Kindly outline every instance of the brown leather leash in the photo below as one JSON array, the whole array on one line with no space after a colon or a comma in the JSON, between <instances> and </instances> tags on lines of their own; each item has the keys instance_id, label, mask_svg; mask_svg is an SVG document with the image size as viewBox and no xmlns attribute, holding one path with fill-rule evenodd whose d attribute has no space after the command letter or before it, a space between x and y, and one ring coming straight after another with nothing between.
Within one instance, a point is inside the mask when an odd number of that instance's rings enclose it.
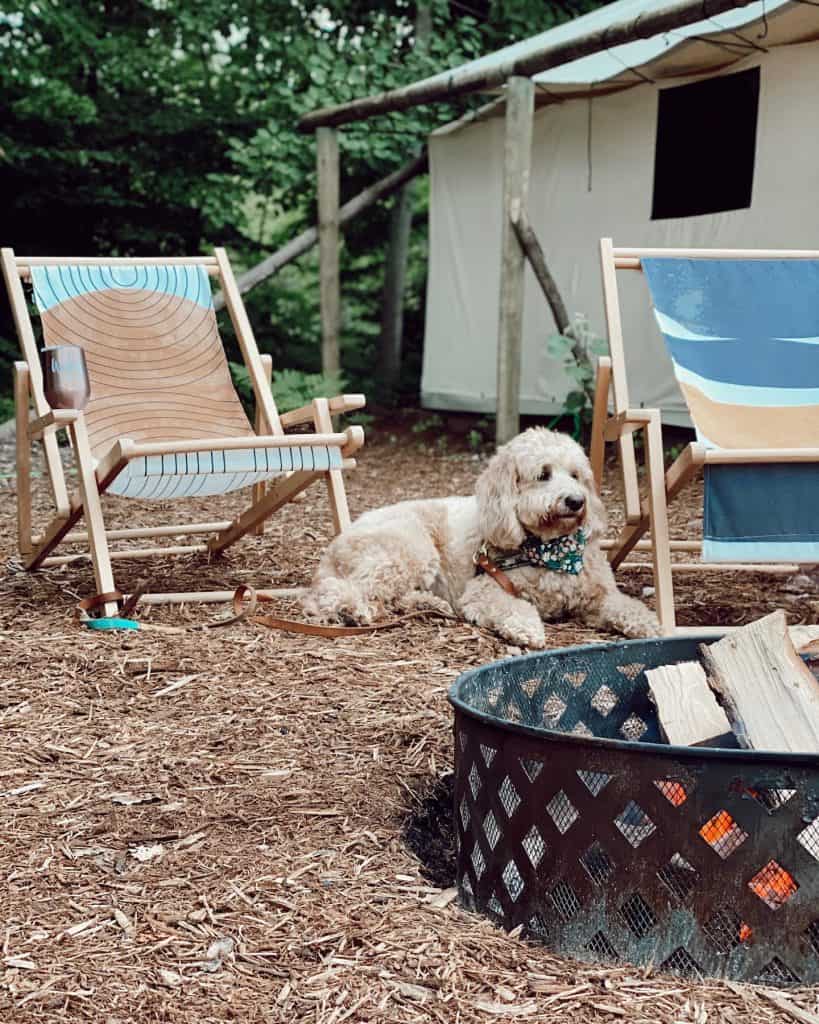
<instances>
[{"instance_id":1,"label":"brown leather leash","mask_svg":"<svg viewBox=\"0 0 819 1024\"><path fill-rule=\"evenodd\" d=\"M293 633L328 638L339 638L347 636L365 635L378 631L397 628L410 620L440 613L434 610L415 612L374 624L363 626L329 626L263 615L254 615L258 602L273 601L274 599L257 593L251 586L241 585L233 595L233 616L209 625L213 627L232 624L244 620L273 629ZM247 596L249 604L245 607L244 603Z\"/></svg>"},{"instance_id":2,"label":"brown leather leash","mask_svg":"<svg viewBox=\"0 0 819 1024\"><path fill-rule=\"evenodd\" d=\"M276 599L257 593L250 585L240 585L233 594L232 607L233 614L209 623L185 627L171 627L142 623L138 627L149 631L180 632L227 627L245 621L286 632L332 639L350 636L366 635L377 631L394 629L413 619L424 618L432 615L444 618L451 618L434 609L421 610L366 626L330 626L264 615L255 615L259 602L271 602ZM126 601L122 592L114 591L95 595L79 602L74 613L79 623L91 617L89 613L113 601L120 606L118 617L128 618L133 612L141 597L148 589L147 583L140 582Z\"/></svg>"},{"instance_id":3,"label":"brown leather leash","mask_svg":"<svg viewBox=\"0 0 819 1024\"><path fill-rule=\"evenodd\" d=\"M519 597L520 593L518 589L506 573L495 564L482 549L474 556L474 564L478 567L507 592L510 596Z\"/></svg>"}]
</instances>

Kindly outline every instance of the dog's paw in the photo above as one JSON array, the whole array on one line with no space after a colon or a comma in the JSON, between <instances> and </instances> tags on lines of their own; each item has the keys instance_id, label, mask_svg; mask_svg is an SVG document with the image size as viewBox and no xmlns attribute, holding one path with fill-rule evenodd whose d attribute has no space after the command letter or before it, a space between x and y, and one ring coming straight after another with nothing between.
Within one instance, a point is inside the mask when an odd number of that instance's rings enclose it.
<instances>
[{"instance_id":1,"label":"dog's paw","mask_svg":"<svg viewBox=\"0 0 819 1024\"><path fill-rule=\"evenodd\" d=\"M533 621L526 617L513 616L504 621L497 631L506 639L516 646L538 649L543 649L546 645L545 631L542 623L539 618Z\"/></svg>"}]
</instances>

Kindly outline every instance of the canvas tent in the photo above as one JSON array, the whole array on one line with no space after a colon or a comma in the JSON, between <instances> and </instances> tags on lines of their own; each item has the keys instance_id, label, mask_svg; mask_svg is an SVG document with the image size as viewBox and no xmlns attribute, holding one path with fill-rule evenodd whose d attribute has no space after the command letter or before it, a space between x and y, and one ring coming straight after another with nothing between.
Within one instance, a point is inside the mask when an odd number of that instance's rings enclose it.
<instances>
[{"instance_id":1,"label":"canvas tent","mask_svg":"<svg viewBox=\"0 0 819 1024\"><path fill-rule=\"evenodd\" d=\"M769 0L750 4L664 34L622 45L534 75L536 104L527 209L570 313L581 312L600 332L604 323L597 243L601 236L612 236L619 245L760 248L817 248L819 235L819 3ZM476 114L438 130L430 137L430 256L422 398L430 408L483 411L495 410L504 153L503 103L495 100ZM634 403L662 406L667 422L687 423L687 415L650 310L642 275L628 275L621 295ZM570 383L547 353L545 343L556 327L530 270L526 268L520 408L530 414L557 412ZM471 63L449 75L505 66L539 49L657 9L656 0L620 0L583 17Z\"/></svg>"}]
</instances>

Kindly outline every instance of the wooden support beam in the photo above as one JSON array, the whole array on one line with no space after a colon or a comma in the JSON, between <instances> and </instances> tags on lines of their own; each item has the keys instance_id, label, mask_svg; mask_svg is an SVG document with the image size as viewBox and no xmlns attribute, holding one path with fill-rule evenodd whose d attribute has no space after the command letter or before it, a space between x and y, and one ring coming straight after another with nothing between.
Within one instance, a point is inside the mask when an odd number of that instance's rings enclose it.
<instances>
[{"instance_id":1,"label":"wooden support beam","mask_svg":"<svg viewBox=\"0 0 819 1024\"><path fill-rule=\"evenodd\" d=\"M30 387L29 382L29 371L26 363L21 361L14 364L14 389L16 452L16 492L18 531L18 548L21 555L28 555L32 549L31 443L28 432Z\"/></svg>"},{"instance_id":2,"label":"wooden support beam","mask_svg":"<svg viewBox=\"0 0 819 1024\"><path fill-rule=\"evenodd\" d=\"M510 76L529 76L620 45L664 33L749 4L751 0L681 0L675 3L649 10L643 9L638 14L598 29L557 42L551 41L521 55L492 62L485 58L406 86L311 112L300 119L298 127L303 132L313 131L319 126L339 125L363 120L376 115L435 102L449 101L454 97L497 88Z\"/></svg>"},{"instance_id":3,"label":"wooden support beam","mask_svg":"<svg viewBox=\"0 0 819 1024\"><path fill-rule=\"evenodd\" d=\"M340 207L338 220L340 226L347 224L362 212L401 188L408 182L428 171L428 155L425 151L417 157L365 189ZM319 240L318 227L311 226L259 263L237 277L236 284L240 294L244 294L261 282L276 274L280 269L309 251ZM217 311L225 306L224 294L220 292L213 297L214 307Z\"/></svg>"},{"instance_id":4,"label":"wooden support beam","mask_svg":"<svg viewBox=\"0 0 819 1024\"><path fill-rule=\"evenodd\" d=\"M267 421L262 404L257 400L255 408L255 415L254 428L257 435L273 433L273 427ZM261 354L260 358L264 376L269 389L272 384L272 356L268 354ZM254 503L260 500L264 495L266 488L265 481L253 485L252 496ZM254 535L259 536L264 535L265 522L261 521L254 529Z\"/></svg>"},{"instance_id":5,"label":"wooden support beam","mask_svg":"<svg viewBox=\"0 0 819 1024\"><path fill-rule=\"evenodd\" d=\"M318 213L320 293L322 348L322 371L326 374L337 374L340 369L339 338L340 331L339 212L340 178L338 140L337 132L333 128L321 127L316 130L317 160Z\"/></svg>"},{"instance_id":6,"label":"wooden support beam","mask_svg":"<svg viewBox=\"0 0 819 1024\"><path fill-rule=\"evenodd\" d=\"M602 356L598 359L593 407L593 415L591 433L590 461L596 489L599 495L602 486L605 458L604 424L608 414L608 399L611 382L611 358Z\"/></svg>"},{"instance_id":7,"label":"wooden support beam","mask_svg":"<svg viewBox=\"0 0 819 1024\"><path fill-rule=\"evenodd\" d=\"M513 204L510 214L510 218L514 231L548 304L559 333L564 334L570 325L568 314L560 292L546 262L545 255L535 232L529 221L526 209L521 205Z\"/></svg>"},{"instance_id":8,"label":"wooden support beam","mask_svg":"<svg viewBox=\"0 0 819 1024\"><path fill-rule=\"evenodd\" d=\"M534 101L534 84L529 78L515 77L509 79L507 86L506 127L505 132L500 296L497 362L497 395L496 444L503 444L519 432L519 402L523 315L525 258L514 232L510 216L515 206L522 209L527 199L530 172Z\"/></svg>"}]
</instances>

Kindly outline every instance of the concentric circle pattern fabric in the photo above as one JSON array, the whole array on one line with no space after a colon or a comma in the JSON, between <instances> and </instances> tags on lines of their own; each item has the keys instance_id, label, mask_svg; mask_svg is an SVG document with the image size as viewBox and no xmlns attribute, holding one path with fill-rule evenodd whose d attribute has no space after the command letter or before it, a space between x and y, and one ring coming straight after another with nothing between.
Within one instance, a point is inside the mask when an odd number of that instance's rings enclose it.
<instances>
[{"instance_id":1,"label":"concentric circle pattern fabric","mask_svg":"<svg viewBox=\"0 0 819 1024\"><path fill-rule=\"evenodd\" d=\"M91 384L91 398L85 413L94 456L101 458L117 438L126 437L145 442L254 435L234 389L215 318L209 280L203 266L107 266L71 265L31 267L35 301L41 316L46 345L80 345L85 351Z\"/></svg>"}]
</instances>

